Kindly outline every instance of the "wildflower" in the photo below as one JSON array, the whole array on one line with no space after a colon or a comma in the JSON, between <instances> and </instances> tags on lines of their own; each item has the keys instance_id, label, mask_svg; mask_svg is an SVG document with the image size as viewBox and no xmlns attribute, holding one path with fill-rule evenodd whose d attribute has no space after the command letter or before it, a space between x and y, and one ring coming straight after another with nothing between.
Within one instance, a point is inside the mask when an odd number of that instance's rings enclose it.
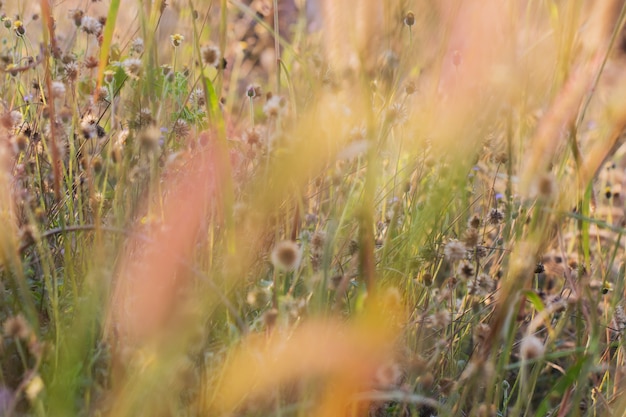
<instances>
[{"instance_id":1,"label":"wildflower","mask_svg":"<svg viewBox=\"0 0 626 417\"><path fill-rule=\"evenodd\" d=\"M179 137L184 138L188 136L190 132L190 128L188 123L185 120L181 119L177 119L172 128L172 132L173 132L175 136Z\"/></svg>"},{"instance_id":2,"label":"wildflower","mask_svg":"<svg viewBox=\"0 0 626 417\"><path fill-rule=\"evenodd\" d=\"M494 208L492 209L491 209L488 215L488 223L493 225L497 225L501 223L504 219L504 215L503 212L495 208Z\"/></svg>"},{"instance_id":3,"label":"wildflower","mask_svg":"<svg viewBox=\"0 0 626 417\"><path fill-rule=\"evenodd\" d=\"M480 236L479 235L478 230L475 228L470 228L465 231L465 232L463 236L463 241L467 248L474 248L478 245Z\"/></svg>"},{"instance_id":4,"label":"wildflower","mask_svg":"<svg viewBox=\"0 0 626 417\"><path fill-rule=\"evenodd\" d=\"M6 29L10 29L12 26L12 20L9 18L5 18L3 21L4 25Z\"/></svg>"},{"instance_id":5,"label":"wildflower","mask_svg":"<svg viewBox=\"0 0 626 417\"><path fill-rule=\"evenodd\" d=\"M102 29L102 25L100 21L94 17L88 16L83 16L81 20L81 27L83 31L89 35L93 35L97 36L101 33Z\"/></svg>"},{"instance_id":6,"label":"wildflower","mask_svg":"<svg viewBox=\"0 0 626 417\"><path fill-rule=\"evenodd\" d=\"M65 86L62 82L58 81L53 81L51 84L51 89L52 97L55 98L63 98L65 94L66 90Z\"/></svg>"},{"instance_id":7,"label":"wildflower","mask_svg":"<svg viewBox=\"0 0 626 417\"><path fill-rule=\"evenodd\" d=\"M84 63L85 68L89 69L93 69L99 66L99 62L98 58L92 55L89 55L91 56L86 57Z\"/></svg>"},{"instance_id":8,"label":"wildflower","mask_svg":"<svg viewBox=\"0 0 626 417\"><path fill-rule=\"evenodd\" d=\"M68 62L63 68L63 70L66 76L70 81L74 81L77 79L79 72L79 68L77 63L75 62Z\"/></svg>"},{"instance_id":9,"label":"wildflower","mask_svg":"<svg viewBox=\"0 0 626 417\"><path fill-rule=\"evenodd\" d=\"M248 98L254 98L259 97L262 95L262 91L261 86L252 84L248 86L246 90L246 94Z\"/></svg>"},{"instance_id":10,"label":"wildflower","mask_svg":"<svg viewBox=\"0 0 626 417\"><path fill-rule=\"evenodd\" d=\"M90 139L94 138L98 136L97 125L97 118L91 114L87 114L82 120L80 124L81 133L85 139Z\"/></svg>"},{"instance_id":11,"label":"wildflower","mask_svg":"<svg viewBox=\"0 0 626 417\"><path fill-rule=\"evenodd\" d=\"M196 88L195 90L190 93L190 95L189 99L190 103L194 104L198 107L203 107L206 103L206 101L203 89L199 88Z\"/></svg>"},{"instance_id":12,"label":"wildflower","mask_svg":"<svg viewBox=\"0 0 626 417\"><path fill-rule=\"evenodd\" d=\"M462 260L466 258L467 250L465 244L455 239L449 241L446 245L444 249L444 256L449 262L453 262Z\"/></svg>"},{"instance_id":13,"label":"wildflower","mask_svg":"<svg viewBox=\"0 0 626 417\"><path fill-rule=\"evenodd\" d=\"M146 108L142 108L139 112L136 120L130 125L135 128L140 128L152 125L156 122L154 118L150 109Z\"/></svg>"},{"instance_id":14,"label":"wildflower","mask_svg":"<svg viewBox=\"0 0 626 417\"><path fill-rule=\"evenodd\" d=\"M300 247L293 241L286 240L278 243L274 248L271 254L271 261L274 267L277 269L289 272L298 268L302 258L302 253Z\"/></svg>"},{"instance_id":15,"label":"wildflower","mask_svg":"<svg viewBox=\"0 0 626 417\"><path fill-rule=\"evenodd\" d=\"M180 34L177 33L170 36L170 39L173 46L176 47L180 46L184 40L184 36Z\"/></svg>"},{"instance_id":16,"label":"wildflower","mask_svg":"<svg viewBox=\"0 0 626 417\"><path fill-rule=\"evenodd\" d=\"M141 75L142 64L141 60L136 58L127 58L122 64L124 70L127 75L128 76L133 79L139 79L140 73Z\"/></svg>"},{"instance_id":17,"label":"wildflower","mask_svg":"<svg viewBox=\"0 0 626 417\"><path fill-rule=\"evenodd\" d=\"M399 125L405 123L407 119L407 112L406 108L403 104L399 103L394 103L387 111L386 116L386 120L389 124L394 125Z\"/></svg>"},{"instance_id":18,"label":"wildflower","mask_svg":"<svg viewBox=\"0 0 626 417\"><path fill-rule=\"evenodd\" d=\"M131 53L139 54L143 53L144 49L144 43L143 39L138 37L132 40L130 48Z\"/></svg>"},{"instance_id":19,"label":"wildflower","mask_svg":"<svg viewBox=\"0 0 626 417\"><path fill-rule=\"evenodd\" d=\"M29 324L25 318L20 313L16 316L10 317L3 323L3 330L6 337L8 337L23 340L27 340L30 336L32 332Z\"/></svg>"},{"instance_id":20,"label":"wildflower","mask_svg":"<svg viewBox=\"0 0 626 417\"><path fill-rule=\"evenodd\" d=\"M479 216L475 214L472 216L473 217L469 219L468 224L470 228L478 229L479 228L481 224L481 220Z\"/></svg>"},{"instance_id":21,"label":"wildflower","mask_svg":"<svg viewBox=\"0 0 626 417\"><path fill-rule=\"evenodd\" d=\"M524 360L536 359L544 355L545 347L542 341L537 337L533 335L528 335L521 339L519 351L521 358Z\"/></svg>"},{"instance_id":22,"label":"wildflower","mask_svg":"<svg viewBox=\"0 0 626 417\"><path fill-rule=\"evenodd\" d=\"M220 63L221 53L218 47L211 45L202 46L201 53L202 60L205 65L217 67Z\"/></svg>"},{"instance_id":23,"label":"wildflower","mask_svg":"<svg viewBox=\"0 0 626 417\"><path fill-rule=\"evenodd\" d=\"M481 273L473 279L469 280L467 286L469 295L475 295L479 297L485 297L494 290L495 284L494 280L486 273Z\"/></svg>"},{"instance_id":24,"label":"wildflower","mask_svg":"<svg viewBox=\"0 0 626 417\"><path fill-rule=\"evenodd\" d=\"M404 23L405 25L410 27L414 25L415 23L415 16L413 12L412 11L408 11L405 15L404 19Z\"/></svg>"},{"instance_id":25,"label":"wildflower","mask_svg":"<svg viewBox=\"0 0 626 417\"><path fill-rule=\"evenodd\" d=\"M111 70L105 70L104 73L104 79L105 83L110 84L114 81L115 72Z\"/></svg>"},{"instance_id":26,"label":"wildflower","mask_svg":"<svg viewBox=\"0 0 626 417\"><path fill-rule=\"evenodd\" d=\"M475 270L473 265L469 262L465 260L459 264L457 270L457 274L462 278L467 280L474 277Z\"/></svg>"},{"instance_id":27,"label":"wildflower","mask_svg":"<svg viewBox=\"0 0 626 417\"><path fill-rule=\"evenodd\" d=\"M25 34L25 29L22 21L20 20L15 20L13 23L13 27L16 34L16 35L21 37L22 36Z\"/></svg>"}]
</instances>

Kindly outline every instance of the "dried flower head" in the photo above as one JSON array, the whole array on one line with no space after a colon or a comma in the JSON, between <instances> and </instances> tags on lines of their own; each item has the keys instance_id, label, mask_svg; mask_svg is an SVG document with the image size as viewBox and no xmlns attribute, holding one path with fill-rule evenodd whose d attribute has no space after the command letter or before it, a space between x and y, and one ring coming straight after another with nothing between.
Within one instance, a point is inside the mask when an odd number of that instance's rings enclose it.
<instances>
[{"instance_id":1,"label":"dried flower head","mask_svg":"<svg viewBox=\"0 0 626 417\"><path fill-rule=\"evenodd\" d=\"M191 92L189 98L189 102L194 105L198 107L202 107L206 104L205 93L204 95L204 90L200 88L197 88Z\"/></svg>"},{"instance_id":2,"label":"dried flower head","mask_svg":"<svg viewBox=\"0 0 626 417\"><path fill-rule=\"evenodd\" d=\"M85 139L90 139L94 138L98 136L97 127L97 118L90 114L86 114L83 118L80 124L81 133Z\"/></svg>"},{"instance_id":3,"label":"dried flower head","mask_svg":"<svg viewBox=\"0 0 626 417\"><path fill-rule=\"evenodd\" d=\"M79 68L78 64L74 61L75 62L70 62L64 65L63 70L67 79L71 81L75 81L78 77L79 72Z\"/></svg>"},{"instance_id":4,"label":"dried flower head","mask_svg":"<svg viewBox=\"0 0 626 417\"><path fill-rule=\"evenodd\" d=\"M492 225L497 225L501 223L504 219L504 215L502 211L497 209L498 208L492 208L489 213L488 216L487 222Z\"/></svg>"},{"instance_id":5,"label":"dried flower head","mask_svg":"<svg viewBox=\"0 0 626 417\"><path fill-rule=\"evenodd\" d=\"M221 54L220 50L217 46L211 45L206 45L201 48L201 54L202 60L205 65L217 67L220 62Z\"/></svg>"},{"instance_id":6,"label":"dried flower head","mask_svg":"<svg viewBox=\"0 0 626 417\"><path fill-rule=\"evenodd\" d=\"M471 263L466 260L464 260L458 265L457 269L457 273L458 275L461 279L468 280L474 277L475 272L475 268L474 267Z\"/></svg>"},{"instance_id":7,"label":"dried flower head","mask_svg":"<svg viewBox=\"0 0 626 417\"><path fill-rule=\"evenodd\" d=\"M172 128L172 131L175 136L180 138L184 138L188 136L190 132L190 128L188 123L185 120L181 119L177 119Z\"/></svg>"},{"instance_id":8,"label":"dried flower head","mask_svg":"<svg viewBox=\"0 0 626 417\"><path fill-rule=\"evenodd\" d=\"M542 341L537 337L533 335L528 335L521 339L519 350L521 358L524 360L530 360L534 359L539 358L545 353L545 347Z\"/></svg>"},{"instance_id":9,"label":"dried flower head","mask_svg":"<svg viewBox=\"0 0 626 417\"><path fill-rule=\"evenodd\" d=\"M462 260L466 258L467 254L467 249L465 244L455 239L451 239L446 245L444 249L444 258L450 262L454 262Z\"/></svg>"},{"instance_id":10,"label":"dried flower head","mask_svg":"<svg viewBox=\"0 0 626 417\"><path fill-rule=\"evenodd\" d=\"M495 288L495 281L488 274L484 273L480 273L476 277L469 280L467 285L468 293L479 297L484 297L491 293Z\"/></svg>"},{"instance_id":11,"label":"dried flower head","mask_svg":"<svg viewBox=\"0 0 626 417\"><path fill-rule=\"evenodd\" d=\"M142 63L140 59L134 58L127 58L122 64L124 70L127 76L133 79L139 79L142 69Z\"/></svg>"},{"instance_id":12,"label":"dried flower head","mask_svg":"<svg viewBox=\"0 0 626 417\"><path fill-rule=\"evenodd\" d=\"M280 270L287 271L287 272L295 270L299 267L302 257L302 253L300 247L295 242L288 240L277 243L271 254L271 261L274 267Z\"/></svg>"},{"instance_id":13,"label":"dried flower head","mask_svg":"<svg viewBox=\"0 0 626 417\"><path fill-rule=\"evenodd\" d=\"M101 22L97 19L93 17L89 16L83 16L81 20L81 30L89 35L99 36L103 28Z\"/></svg>"},{"instance_id":14,"label":"dried flower head","mask_svg":"<svg viewBox=\"0 0 626 417\"><path fill-rule=\"evenodd\" d=\"M143 39L138 37L132 40L130 48L131 53L138 54L142 54L144 50L144 43Z\"/></svg>"},{"instance_id":15,"label":"dried flower head","mask_svg":"<svg viewBox=\"0 0 626 417\"><path fill-rule=\"evenodd\" d=\"M481 221L481 217L476 214L474 214L469 220L468 222L468 226L471 228L478 229L480 226L482 222Z\"/></svg>"}]
</instances>

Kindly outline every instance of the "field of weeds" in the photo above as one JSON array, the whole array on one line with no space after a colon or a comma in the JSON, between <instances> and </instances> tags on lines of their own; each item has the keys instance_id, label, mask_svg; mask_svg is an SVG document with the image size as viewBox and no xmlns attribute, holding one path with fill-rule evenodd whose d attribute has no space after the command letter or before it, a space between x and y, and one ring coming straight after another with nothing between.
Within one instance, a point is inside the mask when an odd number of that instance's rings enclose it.
<instances>
[{"instance_id":1,"label":"field of weeds","mask_svg":"<svg viewBox=\"0 0 626 417\"><path fill-rule=\"evenodd\" d=\"M162 1L12 0L0 6L0 410L2 416L570 416L615 416L626 408L624 261L626 154L620 146L626 119L626 7L622 0L400 0L386 1L264 0Z\"/></svg>"}]
</instances>

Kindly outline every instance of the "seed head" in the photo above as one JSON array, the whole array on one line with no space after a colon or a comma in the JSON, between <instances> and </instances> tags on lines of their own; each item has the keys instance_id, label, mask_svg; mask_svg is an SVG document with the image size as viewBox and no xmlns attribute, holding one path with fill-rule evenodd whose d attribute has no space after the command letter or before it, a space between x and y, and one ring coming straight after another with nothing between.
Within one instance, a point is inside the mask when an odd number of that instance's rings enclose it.
<instances>
[{"instance_id":1,"label":"seed head","mask_svg":"<svg viewBox=\"0 0 626 417\"><path fill-rule=\"evenodd\" d=\"M83 16L81 22L81 27L83 31L89 35L93 35L97 36L101 33L103 28L101 22L97 19L93 17L89 16Z\"/></svg>"},{"instance_id":2,"label":"seed head","mask_svg":"<svg viewBox=\"0 0 626 417\"><path fill-rule=\"evenodd\" d=\"M446 245L444 249L444 255L446 259L450 262L454 262L462 260L466 258L467 253L467 249L465 244L455 239L449 241Z\"/></svg>"},{"instance_id":3,"label":"seed head","mask_svg":"<svg viewBox=\"0 0 626 417\"><path fill-rule=\"evenodd\" d=\"M415 16L413 12L412 11L408 11L405 16L404 19L404 23L405 25L410 27L414 25L415 23Z\"/></svg>"},{"instance_id":4,"label":"seed head","mask_svg":"<svg viewBox=\"0 0 626 417\"><path fill-rule=\"evenodd\" d=\"M206 45L202 47L201 52L202 60L205 65L217 67L220 63L221 53L219 48L215 46L211 45Z\"/></svg>"},{"instance_id":5,"label":"seed head","mask_svg":"<svg viewBox=\"0 0 626 417\"><path fill-rule=\"evenodd\" d=\"M293 241L286 240L278 243L274 248L271 254L271 261L274 267L280 270L286 271L288 272L297 269L302 259L302 253L300 247Z\"/></svg>"},{"instance_id":6,"label":"seed head","mask_svg":"<svg viewBox=\"0 0 626 417\"><path fill-rule=\"evenodd\" d=\"M142 38L136 38L132 41L130 49L131 53L139 54L143 53L144 49L144 42Z\"/></svg>"},{"instance_id":7,"label":"seed head","mask_svg":"<svg viewBox=\"0 0 626 417\"><path fill-rule=\"evenodd\" d=\"M489 213L488 216L488 223L493 225L497 225L501 223L504 219L504 215L503 212L495 208L492 208Z\"/></svg>"},{"instance_id":8,"label":"seed head","mask_svg":"<svg viewBox=\"0 0 626 417\"><path fill-rule=\"evenodd\" d=\"M63 68L64 73L68 80L73 81L77 79L79 72L79 68L77 63L75 62L70 62L66 64L65 64Z\"/></svg>"},{"instance_id":9,"label":"seed head","mask_svg":"<svg viewBox=\"0 0 626 417\"><path fill-rule=\"evenodd\" d=\"M139 79L142 69L142 63L140 59L134 58L128 58L122 64L125 72L130 78L135 79Z\"/></svg>"}]
</instances>

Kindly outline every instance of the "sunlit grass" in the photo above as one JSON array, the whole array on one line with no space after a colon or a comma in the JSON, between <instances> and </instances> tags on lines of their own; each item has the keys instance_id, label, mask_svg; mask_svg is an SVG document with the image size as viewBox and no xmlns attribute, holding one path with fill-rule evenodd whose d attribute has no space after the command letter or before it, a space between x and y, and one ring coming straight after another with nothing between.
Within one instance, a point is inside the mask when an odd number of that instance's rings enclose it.
<instances>
[{"instance_id":1,"label":"sunlit grass","mask_svg":"<svg viewBox=\"0 0 626 417\"><path fill-rule=\"evenodd\" d=\"M624 162L620 143L625 120L622 35L625 14L622 2L488 0L484 5L452 1L335 2L310 0L307 10L289 2L113 2L22 2L0 6L1 171L0 180L0 320L0 415L220 416L311 415L427 416L614 415L623 409L624 349Z\"/></svg>"}]
</instances>

